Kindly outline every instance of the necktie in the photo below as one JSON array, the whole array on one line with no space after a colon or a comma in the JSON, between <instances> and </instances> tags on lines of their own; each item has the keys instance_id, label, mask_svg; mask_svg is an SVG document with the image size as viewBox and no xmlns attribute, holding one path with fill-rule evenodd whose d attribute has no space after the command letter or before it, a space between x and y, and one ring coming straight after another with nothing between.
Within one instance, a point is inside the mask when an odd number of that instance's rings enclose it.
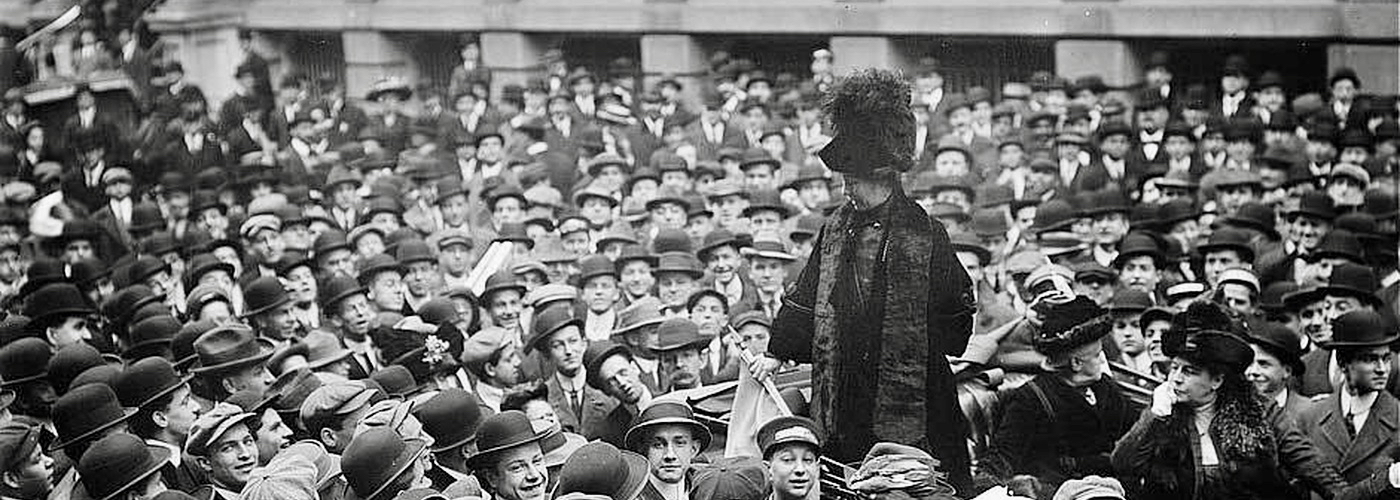
<instances>
[{"instance_id":1,"label":"necktie","mask_svg":"<svg viewBox=\"0 0 1400 500\"><path fill-rule=\"evenodd\" d=\"M1349 437L1355 438L1357 431L1356 427L1354 423L1354 413L1348 412L1345 416L1344 423Z\"/></svg>"}]
</instances>

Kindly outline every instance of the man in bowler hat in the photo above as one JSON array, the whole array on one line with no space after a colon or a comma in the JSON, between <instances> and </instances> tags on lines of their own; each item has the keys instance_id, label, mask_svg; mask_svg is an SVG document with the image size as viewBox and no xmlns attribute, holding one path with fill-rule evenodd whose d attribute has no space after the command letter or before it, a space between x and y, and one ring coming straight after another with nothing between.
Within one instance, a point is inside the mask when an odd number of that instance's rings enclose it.
<instances>
[{"instance_id":1,"label":"man in bowler hat","mask_svg":"<svg viewBox=\"0 0 1400 500\"><path fill-rule=\"evenodd\" d=\"M467 464L482 482L482 486L492 497L504 500L541 500L547 497L548 472L545 467L540 441L546 434L536 434L528 416L517 410L509 410L488 417L477 431L477 446L479 451L467 459Z\"/></svg>"},{"instance_id":2,"label":"man in bowler hat","mask_svg":"<svg viewBox=\"0 0 1400 500\"><path fill-rule=\"evenodd\" d=\"M914 118L909 109L910 87L896 74L878 69L852 74L831 93L825 107L834 125L834 139L819 154L828 167L843 174L850 201L837 210L822 228L814 254L787 295L774 325L769 357L762 357L752 368L757 379L768 376L785 360L813 363L812 417L829 437L831 455L839 461L854 462L876 442L891 441L929 448L961 491L971 486L966 438L967 424L957 405L953 378L945 356L961 355L971 334L975 303L969 278L954 254L946 230L905 195L899 183L900 174L912 167Z\"/></svg>"}]
</instances>

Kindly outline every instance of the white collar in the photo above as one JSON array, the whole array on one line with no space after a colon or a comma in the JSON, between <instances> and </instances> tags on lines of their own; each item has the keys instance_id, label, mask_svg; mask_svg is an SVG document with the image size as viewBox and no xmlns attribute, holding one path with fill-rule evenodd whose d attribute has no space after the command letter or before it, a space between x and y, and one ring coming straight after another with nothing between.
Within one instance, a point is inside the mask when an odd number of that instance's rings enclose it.
<instances>
[{"instance_id":1,"label":"white collar","mask_svg":"<svg viewBox=\"0 0 1400 500\"><path fill-rule=\"evenodd\" d=\"M1375 391L1360 396L1352 395L1350 390L1344 389L1344 396L1341 400L1341 407L1344 415L1352 415L1352 416L1369 413L1369 412L1378 398L1379 392Z\"/></svg>"},{"instance_id":2,"label":"white collar","mask_svg":"<svg viewBox=\"0 0 1400 500\"><path fill-rule=\"evenodd\" d=\"M182 451L180 447L155 439L148 439L144 441L149 445L165 448L171 451L169 461L173 466L178 467L181 465Z\"/></svg>"},{"instance_id":3,"label":"white collar","mask_svg":"<svg viewBox=\"0 0 1400 500\"><path fill-rule=\"evenodd\" d=\"M574 376L567 378L560 372L556 372L554 376L556 380L560 385L561 389L567 393L571 390L580 392L585 389L587 380L585 367L581 367ZM567 380L568 384L564 384Z\"/></svg>"},{"instance_id":4,"label":"white collar","mask_svg":"<svg viewBox=\"0 0 1400 500\"><path fill-rule=\"evenodd\" d=\"M1280 409L1284 408L1286 406L1289 396L1289 391L1287 387L1284 387L1279 393L1275 395L1274 399Z\"/></svg>"}]
</instances>

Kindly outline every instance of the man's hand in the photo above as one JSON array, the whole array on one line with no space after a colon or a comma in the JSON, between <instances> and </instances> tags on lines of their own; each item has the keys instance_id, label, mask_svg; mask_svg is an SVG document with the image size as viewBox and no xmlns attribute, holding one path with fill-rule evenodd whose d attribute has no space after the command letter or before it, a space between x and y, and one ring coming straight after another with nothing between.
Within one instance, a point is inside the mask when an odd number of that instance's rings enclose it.
<instances>
[{"instance_id":1,"label":"man's hand","mask_svg":"<svg viewBox=\"0 0 1400 500\"><path fill-rule=\"evenodd\" d=\"M749 366L749 372L753 375L754 379L760 382L772 376L773 372L777 370L781 365L781 361L768 355L756 356Z\"/></svg>"}]
</instances>

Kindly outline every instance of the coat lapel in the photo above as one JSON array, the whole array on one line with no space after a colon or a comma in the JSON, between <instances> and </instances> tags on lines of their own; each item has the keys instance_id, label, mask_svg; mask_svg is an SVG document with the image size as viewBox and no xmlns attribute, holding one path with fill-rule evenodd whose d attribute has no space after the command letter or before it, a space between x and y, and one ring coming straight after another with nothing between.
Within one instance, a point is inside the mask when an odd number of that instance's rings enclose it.
<instances>
[{"instance_id":1,"label":"coat lapel","mask_svg":"<svg viewBox=\"0 0 1400 500\"><path fill-rule=\"evenodd\" d=\"M1327 447L1332 455L1336 457L1342 457L1349 448L1351 439L1346 430L1342 415L1340 394L1334 394L1332 400L1327 402L1326 410L1319 420L1319 428L1324 439L1325 443L1316 443L1317 445Z\"/></svg>"},{"instance_id":2,"label":"coat lapel","mask_svg":"<svg viewBox=\"0 0 1400 500\"><path fill-rule=\"evenodd\" d=\"M1368 416L1366 421L1337 465L1340 470L1345 471L1358 464L1363 462L1373 454L1395 438L1397 427L1397 419L1400 414L1400 403L1392 396L1385 392L1381 391Z\"/></svg>"}]
</instances>

